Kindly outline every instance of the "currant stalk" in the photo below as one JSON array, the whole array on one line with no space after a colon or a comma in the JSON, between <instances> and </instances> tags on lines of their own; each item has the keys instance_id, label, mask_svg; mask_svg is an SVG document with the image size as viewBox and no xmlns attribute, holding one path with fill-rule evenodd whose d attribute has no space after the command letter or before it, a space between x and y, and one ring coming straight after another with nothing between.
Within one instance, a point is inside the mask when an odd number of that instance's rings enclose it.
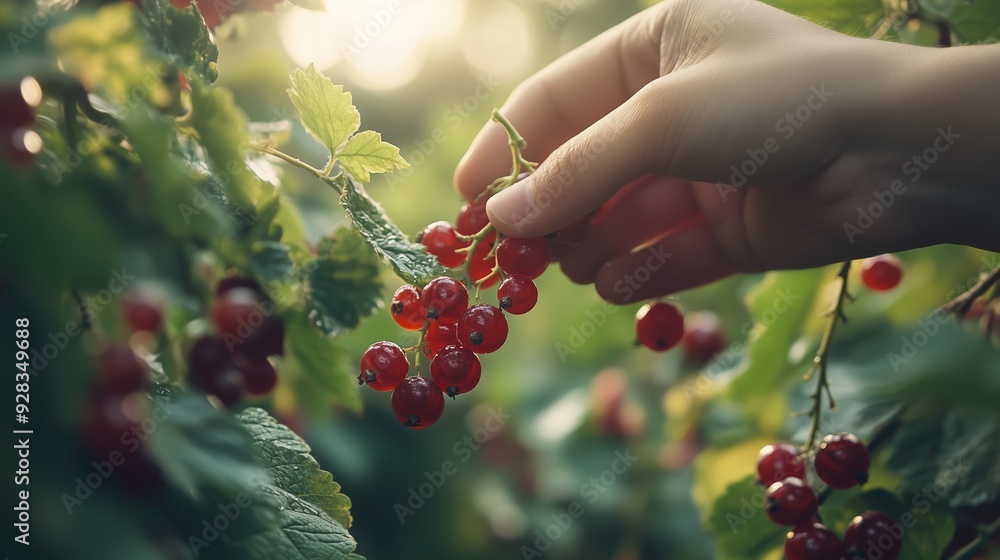
<instances>
[{"instance_id":1,"label":"currant stalk","mask_svg":"<svg viewBox=\"0 0 1000 560\"><path fill-rule=\"evenodd\" d=\"M806 375L805 380L810 379L814 374L816 378L816 387L811 396L813 403L808 413L812 418L809 435L807 441L805 450L806 454L815 448L821 425L824 392L828 398L829 408L835 408L836 404L831 392L827 372L831 347L836 328L839 323L848 321L844 311L845 302L852 299L848 289L848 277L852 263L849 259L842 264L837 277L839 281L838 293L834 305L827 313L829 320L814 361L814 365Z\"/></svg>"}]
</instances>

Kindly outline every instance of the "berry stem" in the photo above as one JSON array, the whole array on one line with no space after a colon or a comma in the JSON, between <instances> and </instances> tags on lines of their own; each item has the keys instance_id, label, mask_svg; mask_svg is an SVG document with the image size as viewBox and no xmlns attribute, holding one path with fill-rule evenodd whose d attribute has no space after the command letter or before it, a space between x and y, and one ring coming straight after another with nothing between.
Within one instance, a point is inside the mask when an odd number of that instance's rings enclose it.
<instances>
[{"instance_id":1,"label":"berry stem","mask_svg":"<svg viewBox=\"0 0 1000 560\"><path fill-rule=\"evenodd\" d=\"M954 315L960 318L964 317L972 306L976 299L984 295L991 287L1000 286L1000 266L998 266L989 273L981 278L979 282L973 287L950 302L941 307L940 310Z\"/></svg>"},{"instance_id":2,"label":"berry stem","mask_svg":"<svg viewBox=\"0 0 1000 560\"><path fill-rule=\"evenodd\" d=\"M482 230L471 236L471 244L461 251L466 252L466 260L463 266L463 277L465 282L468 287L473 287L471 269L475 257L476 251L485 238L494 231L494 226L490 223L485 226ZM477 288L480 284L476 283Z\"/></svg>"},{"instance_id":3,"label":"berry stem","mask_svg":"<svg viewBox=\"0 0 1000 560\"><path fill-rule=\"evenodd\" d=\"M806 454L813 450L820 430L823 405L824 392L829 399L829 406L832 410L836 405L830 389L827 372L831 347L837 325L841 322L846 322L847 318L843 311L845 302L851 299L848 289L848 277L852 262L848 260L842 264L837 276L839 282L838 293L833 308L827 313L829 317L828 323L814 361L814 365L806 376L806 380L816 373L816 387L811 396L813 404L809 411L812 420L805 450Z\"/></svg>"},{"instance_id":4,"label":"berry stem","mask_svg":"<svg viewBox=\"0 0 1000 560\"><path fill-rule=\"evenodd\" d=\"M950 557L948 560L969 560L984 548L995 538L1000 534L1000 518L991 523L977 526L979 535L970 543Z\"/></svg>"},{"instance_id":5,"label":"berry stem","mask_svg":"<svg viewBox=\"0 0 1000 560\"><path fill-rule=\"evenodd\" d=\"M420 361L426 335L431 323L431 319L428 319L418 332L418 341L413 345L403 349L403 352L407 354L412 353L414 354L414 362L415 372L418 377L420 376Z\"/></svg>"},{"instance_id":6,"label":"berry stem","mask_svg":"<svg viewBox=\"0 0 1000 560\"><path fill-rule=\"evenodd\" d=\"M537 164L526 160L522 155L522 151L526 146L526 142L509 121L497 109L492 110L492 120L500 124L506 129L509 139L509 143L511 150L513 163L511 177L515 183L522 170L532 172L537 168Z\"/></svg>"},{"instance_id":7,"label":"berry stem","mask_svg":"<svg viewBox=\"0 0 1000 560\"><path fill-rule=\"evenodd\" d=\"M261 152L275 157L304 170L322 179L328 178L333 166L333 158L322 171L292 156L273 148L265 143L253 143L252 147Z\"/></svg>"}]
</instances>

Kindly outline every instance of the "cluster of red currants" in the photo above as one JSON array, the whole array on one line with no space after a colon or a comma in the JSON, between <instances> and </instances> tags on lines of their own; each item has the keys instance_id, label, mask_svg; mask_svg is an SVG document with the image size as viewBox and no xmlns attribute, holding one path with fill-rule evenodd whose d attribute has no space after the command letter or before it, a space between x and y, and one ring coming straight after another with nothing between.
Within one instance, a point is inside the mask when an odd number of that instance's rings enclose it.
<instances>
[{"instance_id":1,"label":"cluster of red currants","mask_svg":"<svg viewBox=\"0 0 1000 560\"><path fill-rule=\"evenodd\" d=\"M639 309L636 315L636 336L639 343L654 351L663 352L671 349L680 342L689 361L701 365L709 362L717 355L723 351L726 345L726 339L717 316L713 313L705 311L690 314L686 321L681 309L669 302L657 301L645 305Z\"/></svg>"},{"instance_id":2,"label":"cluster of red currants","mask_svg":"<svg viewBox=\"0 0 1000 560\"><path fill-rule=\"evenodd\" d=\"M867 511L855 517L848 526L843 541L832 531L821 523L818 515L819 499L815 491L806 483L807 469L806 460L799 448L785 442L766 446L761 450L757 467L759 482L766 487L766 513L777 524L792 527L787 536L784 548L786 560L894 560L899 557L902 546L898 525L888 516L881 512ZM813 465L820 480L831 488L841 490L867 483L870 464L870 455L867 447L852 434L838 433L825 436L813 458Z\"/></svg>"},{"instance_id":3,"label":"cluster of red currants","mask_svg":"<svg viewBox=\"0 0 1000 560\"><path fill-rule=\"evenodd\" d=\"M454 225L442 221L428 225L417 238L444 267L454 268L464 265L468 283L476 286L476 303L470 306L470 293L463 282L449 277L436 277L422 288L410 285L401 286L392 297L390 312L396 323L403 329L420 332L420 340L415 346L405 349L390 341L375 342L365 352L360 363L359 382L379 391L392 391L391 406L396 417L405 426L416 429L425 428L435 423L443 413L446 395L452 397L471 391L480 381L482 370L478 355L496 352L509 336L506 314L520 315L532 310L537 302L538 292L533 280L544 272L550 261L548 246L544 238L504 238L497 243L497 233L491 230L485 209L485 199L466 203L461 209ZM417 375L409 377L410 364L407 353L414 353L414 362L422 352L430 362L430 379ZM498 283L497 306L478 302L480 290Z\"/></svg>"},{"instance_id":4,"label":"cluster of red currants","mask_svg":"<svg viewBox=\"0 0 1000 560\"><path fill-rule=\"evenodd\" d=\"M277 315L275 306L261 286L253 278L234 276L222 280L216 286L211 312L215 333L197 338L187 353L191 384L218 398L227 408L236 405L245 395L262 396L270 393L277 385L278 375L268 357L284 354L284 321Z\"/></svg>"}]
</instances>

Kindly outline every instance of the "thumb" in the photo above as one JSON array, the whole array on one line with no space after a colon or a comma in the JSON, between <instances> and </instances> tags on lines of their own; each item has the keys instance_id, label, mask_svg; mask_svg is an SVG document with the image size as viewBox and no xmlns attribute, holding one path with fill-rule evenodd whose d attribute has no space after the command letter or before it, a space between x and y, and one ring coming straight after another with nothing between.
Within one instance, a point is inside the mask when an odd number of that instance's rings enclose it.
<instances>
[{"instance_id":1,"label":"thumb","mask_svg":"<svg viewBox=\"0 0 1000 560\"><path fill-rule=\"evenodd\" d=\"M657 168L657 159L662 157L663 138L672 127L666 116L679 112L664 110L668 82L662 78L645 86L623 104L551 153L532 175L489 199L486 207L490 220L501 233L514 237L538 237L561 229L596 209L622 187Z\"/></svg>"}]
</instances>

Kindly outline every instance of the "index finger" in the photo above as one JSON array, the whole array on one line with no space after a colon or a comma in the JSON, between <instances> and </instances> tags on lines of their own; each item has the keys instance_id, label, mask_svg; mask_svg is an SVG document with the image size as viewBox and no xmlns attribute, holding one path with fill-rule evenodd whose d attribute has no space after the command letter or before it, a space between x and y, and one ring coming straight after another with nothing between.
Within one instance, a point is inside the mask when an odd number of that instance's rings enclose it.
<instances>
[{"instance_id":1,"label":"index finger","mask_svg":"<svg viewBox=\"0 0 1000 560\"><path fill-rule=\"evenodd\" d=\"M559 146L619 106L645 85L660 75L660 39L663 27L664 15L660 13L669 3L662 4L634 16L557 60L518 86L500 110L528 143L523 155L530 160L540 162ZM454 180L456 188L464 198L471 199L480 193L497 178L510 173L511 163L507 136L502 126L492 121L482 129L457 167Z\"/></svg>"}]
</instances>

